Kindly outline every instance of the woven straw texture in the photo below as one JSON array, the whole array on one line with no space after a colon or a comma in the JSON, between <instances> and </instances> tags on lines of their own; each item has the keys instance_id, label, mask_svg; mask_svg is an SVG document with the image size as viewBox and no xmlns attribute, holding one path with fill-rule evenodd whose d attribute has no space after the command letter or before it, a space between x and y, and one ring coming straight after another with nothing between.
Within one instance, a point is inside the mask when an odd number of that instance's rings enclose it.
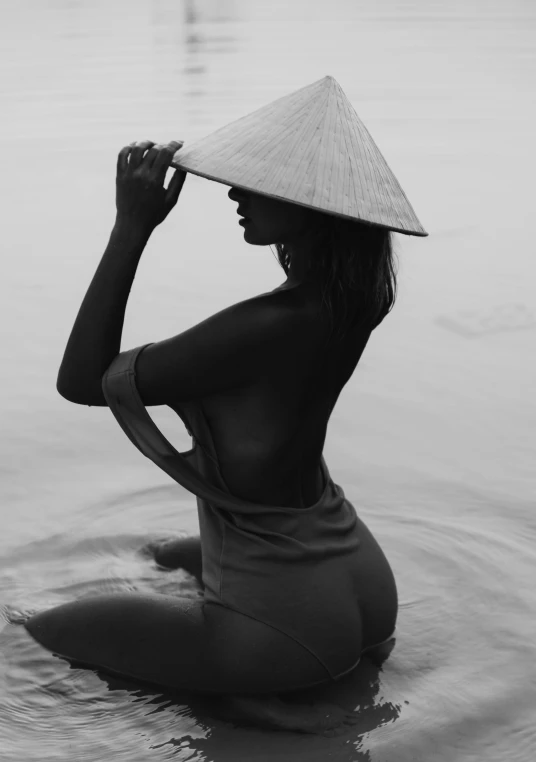
<instances>
[{"instance_id":1,"label":"woven straw texture","mask_svg":"<svg viewBox=\"0 0 536 762\"><path fill-rule=\"evenodd\" d=\"M393 173L337 81L332 76L326 76L227 125L177 152L173 161L174 166L202 177L336 215L379 225L404 234L422 236L427 234Z\"/></svg>"}]
</instances>

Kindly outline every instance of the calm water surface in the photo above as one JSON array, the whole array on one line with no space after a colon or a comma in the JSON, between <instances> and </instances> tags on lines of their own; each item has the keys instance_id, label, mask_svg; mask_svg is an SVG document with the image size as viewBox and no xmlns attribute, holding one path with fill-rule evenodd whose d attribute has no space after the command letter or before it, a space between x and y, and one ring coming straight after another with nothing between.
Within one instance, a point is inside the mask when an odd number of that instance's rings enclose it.
<instances>
[{"instance_id":1,"label":"calm water surface","mask_svg":"<svg viewBox=\"0 0 536 762\"><path fill-rule=\"evenodd\" d=\"M0 295L2 344L0 602L0 759L10 760L325 760L387 762L474 760L528 762L536 757L535 541L536 537L536 337L534 221L535 6L526 0L505 3L468 0L347 1L175 0L73 0L0 2L0 88L2 100L3 159L0 186L3 261ZM91 594L133 590L198 595L185 572L158 572L138 551L149 538L197 531L195 500L131 446L108 410L70 405L55 392L56 374L74 318L104 249L113 222L115 158L121 146L138 138L191 140L329 73L338 80L393 168L430 236L427 240L395 236L400 266L398 304L372 338L333 415L325 450L329 469L385 549L397 577L401 602L395 649L380 670L364 660L357 675L340 689L339 700L360 711L360 724L347 735L331 739L234 727L189 702L74 667L41 649L18 623L25 613ZM152 238L139 267L126 314L123 349L175 335L229 304L276 287L285 279L269 249L247 246L225 187L190 175L176 210ZM190 446L185 429L166 408L151 408L155 420L180 450Z\"/></svg>"}]
</instances>

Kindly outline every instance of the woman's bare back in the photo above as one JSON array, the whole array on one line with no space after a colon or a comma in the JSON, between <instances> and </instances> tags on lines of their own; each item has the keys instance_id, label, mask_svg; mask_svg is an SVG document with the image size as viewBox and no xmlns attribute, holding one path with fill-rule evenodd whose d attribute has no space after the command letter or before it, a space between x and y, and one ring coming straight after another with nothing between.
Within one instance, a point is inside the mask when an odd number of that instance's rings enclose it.
<instances>
[{"instance_id":1,"label":"woman's bare back","mask_svg":"<svg viewBox=\"0 0 536 762\"><path fill-rule=\"evenodd\" d=\"M370 335L349 334L341 347L330 351L329 358L324 347L329 330L328 322L320 307L320 297L316 289L300 286L292 289L278 290L272 296L284 306L303 311L309 317L303 324L302 335L289 334L288 344L281 347L281 353L270 372L253 384L202 398L200 402L210 427L222 475L232 495L264 504L281 505L298 508L310 506L318 500L323 488L320 464L329 418L339 394L358 363Z\"/></svg>"}]
</instances>

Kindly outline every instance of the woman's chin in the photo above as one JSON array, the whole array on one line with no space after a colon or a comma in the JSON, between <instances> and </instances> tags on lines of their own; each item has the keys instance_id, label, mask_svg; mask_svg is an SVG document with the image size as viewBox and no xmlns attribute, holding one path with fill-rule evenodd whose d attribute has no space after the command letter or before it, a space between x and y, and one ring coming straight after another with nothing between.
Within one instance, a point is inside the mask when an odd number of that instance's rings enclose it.
<instances>
[{"instance_id":1,"label":"woman's chin","mask_svg":"<svg viewBox=\"0 0 536 762\"><path fill-rule=\"evenodd\" d=\"M253 245L265 246L270 245L274 242L271 238L261 236L258 231L255 231L255 227L252 222L248 222L244 227L243 233L243 237L246 242Z\"/></svg>"},{"instance_id":2,"label":"woman's chin","mask_svg":"<svg viewBox=\"0 0 536 762\"><path fill-rule=\"evenodd\" d=\"M245 240L249 243L256 244L260 243L255 235L254 231L251 230L251 225L246 225L244 228L243 235Z\"/></svg>"}]
</instances>

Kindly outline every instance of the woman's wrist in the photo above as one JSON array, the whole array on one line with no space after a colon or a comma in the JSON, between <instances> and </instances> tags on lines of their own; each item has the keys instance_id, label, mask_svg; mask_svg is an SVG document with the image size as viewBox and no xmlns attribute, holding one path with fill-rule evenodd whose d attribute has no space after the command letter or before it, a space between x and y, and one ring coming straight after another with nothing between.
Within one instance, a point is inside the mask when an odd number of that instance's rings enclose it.
<instances>
[{"instance_id":1,"label":"woman's wrist","mask_svg":"<svg viewBox=\"0 0 536 762\"><path fill-rule=\"evenodd\" d=\"M122 239L133 243L137 242L146 243L152 233L154 228L138 218L134 217L128 217L117 214L112 233L112 237Z\"/></svg>"}]
</instances>

